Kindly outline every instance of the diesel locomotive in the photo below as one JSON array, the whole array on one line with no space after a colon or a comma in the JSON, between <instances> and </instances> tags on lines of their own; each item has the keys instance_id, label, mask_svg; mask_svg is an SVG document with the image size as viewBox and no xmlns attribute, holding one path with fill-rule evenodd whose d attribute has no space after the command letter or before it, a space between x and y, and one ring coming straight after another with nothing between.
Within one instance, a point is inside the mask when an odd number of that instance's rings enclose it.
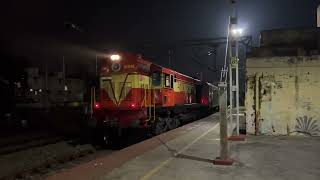
<instances>
[{"instance_id":1,"label":"diesel locomotive","mask_svg":"<svg viewBox=\"0 0 320 180\"><path fill-rule=\"evenodd\" d=\"M217 91L217 87L210 83L204 82L180 73L169 68L162 67L147 60L140 55L125 52L114 54L109 56L102 61L100 66L99 85L90 92L92 96L91 101L92 116L89 123L95 128L95 132L102 134L103 139L107 144L116 137L122 136L123 132L128 129L144 129L155 135L161 134L161 133L175 128L185 123L207 115L217 109L218 105Z\"/></svg>"}]
</instances>

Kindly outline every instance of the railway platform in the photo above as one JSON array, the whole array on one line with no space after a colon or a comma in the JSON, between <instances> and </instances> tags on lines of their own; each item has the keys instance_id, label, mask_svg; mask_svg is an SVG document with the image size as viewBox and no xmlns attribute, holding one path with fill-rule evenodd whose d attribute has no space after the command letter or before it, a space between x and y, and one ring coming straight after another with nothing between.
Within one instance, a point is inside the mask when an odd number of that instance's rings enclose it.
<instances>
[{"instance_id":1,"label":"railway platform","mask_svg":"<svg viewBox=\"0 0 320 180\"><path fill-rule=\"evenodd\" d=\"M219 155L219 118L217 113L208 117L160 135L118 151L114 152L110 155L98 158L92 161L61 172L48 177L47 180L75 179L80 180L96 179L103 180L175 180L179 179L186 180L214 179L221 180L240 179L256 180L265 179L302 179L315 180L320 178L320 138L314 137L289 137L281 136L277 137L257 136L248 136L244 142L230 142L230 153L235 162L232 166L218 166L213 164L213 160Z\"/></svg>"}]
</instances>

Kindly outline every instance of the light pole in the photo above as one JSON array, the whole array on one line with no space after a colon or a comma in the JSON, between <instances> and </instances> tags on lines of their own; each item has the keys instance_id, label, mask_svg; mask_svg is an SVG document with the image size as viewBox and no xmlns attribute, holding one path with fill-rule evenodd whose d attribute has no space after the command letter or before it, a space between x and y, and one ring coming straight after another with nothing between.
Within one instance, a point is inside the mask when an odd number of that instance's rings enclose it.
<instances>
[{"instance_id":1,"label":"light pole","mask_svg":"<svg viewBox=\"0 0 320 180\"><path fill-rule=\"evenodd\" d=\"M229 19L226 48L225 55L225 60L224 65L221 71L221 74L219 86L219 96L220 118L220 157L214 160L214 164L219 165L232 165L234 161L229 157L229 153L228 140L244 140L244 137L240 137L239 130L239 69L238 65L239 59L239 40L244 30L237 28L237 14L235 4L236 4L235 0L230 0L232 7L232 14ZM230 105L229 118L227 116L227 77L229 71L229 101ZM229 137L229 132L232 134L233 130L233 117L236 116L236 135ZM236 102L236 114L234 114L234 107L233 102L235 98ZM231 126L231 131L228 130L228 120ZM235 77L233 76L235 72ZM235 92L235 97L233 96ZM229 66L227 67L228 62Z\"/></svg>"},{"instance_id":2,"label":"light pole","mask_svg":"<svg viewBox=\"0 0 320 180\"><path fill-rule=\"evenodd\" d=\"M230 53L229 74L229 85L230 95L229 93L230 99L229 98L230 104L230 123L234 124L233 121L235 115L236 117L236 135L239 136L239 68L238 64L239 60L239 45L238 40L242 33L242 29L238 29L237 27L236 20L235 20L234 24L231 25L231 38L230 49L229 53ZM235 105L236 111L236 115L234 112L234 98L236 102ZM234 51L231 49L234 48ZM233 75L235 72L235 78L234 75Z\"/></svg>"},{"instance_id":3,"label":"light pole","mask_svg":"<svg viewBox=\"0 0 320 180\"><path fill-rule=\"evenodd\" d=\"M231 32L230 36L229 51L229 60L230 58L229 65L229 95L230 99L229 100L230 104L229 119L230 123L232 124L236 124L236 134L232 135L234 126L231 126L230 132L231 136L230 135L229 140L236 141L244 141L245 137L244 136L240 136L239 129L240 120L239 105L239 40L241 37L243 33L243 29L239 28L238 25L238 20L236 8L235 3L236 5L235 0L231 0L231 4L233 5L233 13L230 19L229 31ZM235 108L236 112L234 112L234 98L235 100ZM233 121L235 115L236 117L236 122L234 123ZM235 73L235 78L234 76Z\"/></svg>"}]
</instances>

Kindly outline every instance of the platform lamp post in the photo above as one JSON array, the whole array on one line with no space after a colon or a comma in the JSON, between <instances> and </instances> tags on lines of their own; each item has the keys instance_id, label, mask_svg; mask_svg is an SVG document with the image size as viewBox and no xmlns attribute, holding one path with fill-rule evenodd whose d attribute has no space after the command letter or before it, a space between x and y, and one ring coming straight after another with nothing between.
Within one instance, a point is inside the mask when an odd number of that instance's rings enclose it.
<instances>
[{"instance_id":1,"label":"platform lamp post","mask_svg":"<svg viewBox=\"0 0 320 180\"><path fill-rule=\"evenodd\" d=\"M241 136L239 130L240 123L239 100L239 40L242 35L243 31L243 29L239 28L238 25L237 13L234 6L234 11L232 16L230 18L230 22L229 29L230 33L229 54L229 88L229 104L230 102L229 122L236 125L236 134L232 134L229 138L229 140L234 141L243 141L245 140L244 136ZM231 134L233 131L233 127L235 126L231 126ZM234 117L236 117L236 121L234 124ZM235 101L235 106L234 103L234 99Z\"/></svg>"},{"instance_id":2,"label":"platform lamp post","mask_svg":"<svg viewBox=\"0 0 320 180\"><path fill-rule=\"evenodd\" d=\"M238 41L242 34L242 29L236 27L236 23L232 25L231 34L231 45L229 53L230 58L229 69L229 97L230 106L229 119L230 123L234 124L234 117L236 117L236 123L235 121L236 128L236 132L235 134L230 136L228 140L237 141L243 141L245 136L241 136L239 130L240 113L239 110L239 43ZM232 51L232 45L233 47L235 52ZM234 98L235 100L235 106L234 103ZM235 77L234 75L235 72Z\"/></svg>"},{"instance_id":3,"label":"platform lamp post","mask_svg":"<svg viewBox=\"0 0 320 180\"><path fill-rule=\"evenodd\" d=\"M227 67L228 61L232 56L232 31L233 25L236 19L235 2L236 4L235 0L230 0L231 5L233 10L233 14L229 18L228 28L227 35L227 39L225 55L224 65L221 71L220 82L218 86L219 86L219 98L220 120L220 156L216 158L213 162L216 165L232 165L234 161L229 156L228 133L228 129L227 106L227 89L228 85L227 81L228 77L228 70L230 75L229 80L232 81L232 73L229 71L232 71L230 64L231 64L231 59L229 62L229 67ZM232 92L231 88L232 82L229 85L230 89L230 92ZM230 99L230 106L232 103L232 99ZM232 114L230 114L230 115L232 119ZM230 96L231 98L231 93ZM232 112L232 107L231 110Z\"/></svg>"},{"instance_id":4,"label":"platform lamp post","mask_svg":"<svg viewBox=\"0 0 320 180\"><path fill-rule=\"evenodd\" d=\"M218 84L219 90L219 106L220 126L220 156L216 158L213 162L216 165L232 165L234 161L230 158L229 157L228 133L228 128L227 107L227 98L228 100L227 91L228 86L227 81L227 76L228 72L227 61L229 57L230 45L230 24L231 16L229 19L228 31L226 47L225 56L225 62L223 67L221 70L220 83Z\"/></svg>"}]
</instances>

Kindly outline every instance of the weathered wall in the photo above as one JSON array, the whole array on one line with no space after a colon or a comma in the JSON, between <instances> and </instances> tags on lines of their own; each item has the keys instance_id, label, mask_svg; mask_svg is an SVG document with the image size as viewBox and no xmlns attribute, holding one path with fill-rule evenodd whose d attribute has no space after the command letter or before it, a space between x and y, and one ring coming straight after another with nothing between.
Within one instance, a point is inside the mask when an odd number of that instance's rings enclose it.
<instances>
[{"instance_id":1,"label":"weathered wall","mask_svg":"<svg viewBox=\"0 0 320 180\"><path fill-rule=\"evenodd\" d=\"M246 111L247 133L252 134L283 135L291 135L304 134L314 136L320 136L320 56L306 56L302 57L273 57L247 58L247 72L246 95L245 103L246 107Z\"/></svg>"}]
</instances>

